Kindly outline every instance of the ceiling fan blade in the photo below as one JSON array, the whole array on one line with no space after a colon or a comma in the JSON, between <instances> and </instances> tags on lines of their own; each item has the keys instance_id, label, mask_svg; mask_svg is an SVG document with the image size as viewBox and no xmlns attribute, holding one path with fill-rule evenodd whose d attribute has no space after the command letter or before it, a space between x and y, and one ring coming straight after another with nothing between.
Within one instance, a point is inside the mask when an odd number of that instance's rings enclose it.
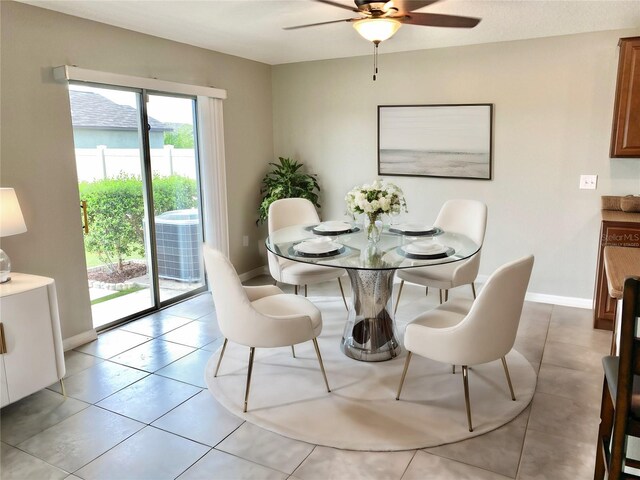
<instances>
[{"instance_id":1,"label":"ceiling fan blade","mask_svg":"<svg viewBox=\"0 0 640 480\"><path fill-rule=\"evenodd\" d=\"M441 0L392 0L387 3L392 3L397 10L402 13L408 13L419 9L426 6L439 2Z\"/></svg>"},{"instance_id":2,"label":"ceiling fan blade","mask_svg":"<svg viewBox=\"0 0 640 480\"><path fill-rule=\"evenodd\" d=\"M329 21L314 23L295 26L287 27L283 27L283 30L292 30L323 25L335 23L346 22L351 22L359 19L354 19L348 18L350 19L345 19Z\"/></svg>"},{"instance_id":3,"label":"ceiling fan blade","mask_svg":"<svg viewBox=\"0 0 640 480\"><path fill-rule=\"evenodd\" d=\"M482 20L479 18L467 17L450 15L427 13L414 13L406 14L405 18L397 18L401 23L426 26L458 28L473 28Z\"/></svg>"},{"instance_id":4,"label":"ceiling fan blade","mask_svg":"<svg viewBox=\"0 0 640 480\"><path fill-rule=\"evenodd\" d=\"M340 8L348 10L354 12L359 12L359 10L355 8L330 0L314 0L317 2L322 3Z\"/></svg>"}]
</instances>

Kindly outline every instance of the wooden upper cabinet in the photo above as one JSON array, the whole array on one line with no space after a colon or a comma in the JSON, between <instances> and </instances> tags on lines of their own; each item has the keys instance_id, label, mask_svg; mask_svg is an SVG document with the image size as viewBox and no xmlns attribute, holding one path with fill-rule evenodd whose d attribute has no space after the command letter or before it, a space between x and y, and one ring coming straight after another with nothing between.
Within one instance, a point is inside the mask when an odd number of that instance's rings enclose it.
<instances>
[{"instance_id":1,"label":"wooden upper cabinet","mask_svg":"<svg viewBox=\"0 0 640 480\"><path fill-rule=\"evenodd\" d=\"M621 38L619 44L620 49L613 123L610 157L640 157L640 37Z\"/></svg>"}]
</instances>

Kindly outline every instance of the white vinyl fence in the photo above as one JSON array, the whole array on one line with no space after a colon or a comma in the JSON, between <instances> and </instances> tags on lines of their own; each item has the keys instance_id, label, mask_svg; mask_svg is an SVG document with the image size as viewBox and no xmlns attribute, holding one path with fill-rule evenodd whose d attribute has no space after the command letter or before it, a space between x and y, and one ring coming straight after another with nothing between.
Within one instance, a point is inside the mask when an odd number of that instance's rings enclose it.
<instances>
[{"instance_id":1,"label":"white vinyl fence","mask_svg":"<svg viewBox=\"0 0 640 480\"><path fill-rule=\"evenodd\" d=\"M78 181L92 182L92 181L115 177L122 173L137 176L141 176L141 153L139 149L106 148L104 145L93 149L75 149ZM196 177L195 149L177 149L169 145L162 148L150 149L152 173L162 176L177 175L195 179Z\"/></svg>"}]
</instances>

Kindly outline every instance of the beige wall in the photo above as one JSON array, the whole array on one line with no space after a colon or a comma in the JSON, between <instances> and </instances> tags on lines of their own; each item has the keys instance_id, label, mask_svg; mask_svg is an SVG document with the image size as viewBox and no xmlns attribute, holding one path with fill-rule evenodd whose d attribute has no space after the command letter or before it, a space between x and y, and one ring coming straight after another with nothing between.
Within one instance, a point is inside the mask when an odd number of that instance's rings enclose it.
<instances>
[{"instance_id":1,"label":"beige wall","mask_svg":"<svg viewBox=\"0 0 640 480\"><path fill-rule=\"evenodd\" d=\"M28 228L28 233L3 239L2 246L11 256L14 270L53 277L57 283L63 338L69 338L92 328L80 221L73 141L67 87L53 80L51 68L65 63L91 69L227 89L228 99L224 102L225 142L228 179L231 257L240 273L264 264L257 248L259 237L255 224L260 180L273 156L271 89L271 66L97 23L14 2L2 1L0 5L1 27L1 117L0 184L16 188ZM250 248L242 248L242 235L251 236Z\"/></svg>"},{"instance_id":2,"label":"beige wall","mask_svg":"<svg viewBox=\"0 0 640 480\"><path fill-rule=\"evenodd\" d=\"M5 0L0 3L0 92L1 112L0 185L17 188L29 232L1 241L13 259L14 270L56 278L65 339L92 328L80 225L71 121L66 87L52 80L51 67L69 63L92 69L227 89L229 97L224 104L231 256L240 273L264 264L258 248L266 229L255 227L259 182L273 156L292 156L320 175L325 219L344 215L343 195L352 186L376 178L376 108L378 104L494 103L494 180L489 182L425 178L392 178L405 189L413 219L433 220L443 200L454 197L480 198L489 204L490 216L481 272L487 274L507 260L532 251L538 257L530 290L546 294L585 298L592 296L599 218L599 195L609 193L637 193L640 183L640 160L607 158L619 37L640 34L639 30L607 32L525 41L382 55L378 82L371 82L371 57L270 66ZM577 190L579 174L599 174L599 186L596 192ZM250 247L242 247L242 235L250 236Z\"/></svg>"},{"instance_id":3,"label":"beige wall","mask_svg":"<svg viewBox=\"0 0 640 480\"><path fill-rule=\"evenodd\" d=\"M592 298L599 231L599 196L607 193L637 193L640 186L640 159L610 159L608 154L616 74L618 37L640 35L640 30L625 30L395 54L381 55L378 82L371 81L372 57L301 63L277 66L273 70L274 139L275 155L293 156L318 174L323 192L323 218L341 218L345 211L343 196L352 186L370 181L377 176L377 105L404 104L494 103L493 181L426 178L389 177L405 190L411 218L432 221L444 201L451 198L475 198L487 202L489 209L488 227L480 274L489 274L502 263L530 252L537 255L530 290L537 293L586 299ZM579 174L599 174L598 190L578 190Z\"/></svg>"}]
</instances>

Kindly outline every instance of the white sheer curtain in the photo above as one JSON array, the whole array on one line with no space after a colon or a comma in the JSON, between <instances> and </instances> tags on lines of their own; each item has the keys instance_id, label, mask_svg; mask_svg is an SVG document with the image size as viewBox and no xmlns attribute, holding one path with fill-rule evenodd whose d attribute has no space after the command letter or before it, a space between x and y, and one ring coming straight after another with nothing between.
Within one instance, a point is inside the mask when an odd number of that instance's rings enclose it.
<instances>
[{"instance_id":1,"label":"white sheer curtain","mask_svg":"<svg viewBox=\"0 0 640 480\"><path fill-rule=\"evenodd\" d=\"M228 257L229 253L228 220L224 139L222 99L205 96L198 96L198 118L199 130L198 135L200 159L201 180L203 196L202 200L205 241L222 252Z\"/></svg>"}]
</instances>

